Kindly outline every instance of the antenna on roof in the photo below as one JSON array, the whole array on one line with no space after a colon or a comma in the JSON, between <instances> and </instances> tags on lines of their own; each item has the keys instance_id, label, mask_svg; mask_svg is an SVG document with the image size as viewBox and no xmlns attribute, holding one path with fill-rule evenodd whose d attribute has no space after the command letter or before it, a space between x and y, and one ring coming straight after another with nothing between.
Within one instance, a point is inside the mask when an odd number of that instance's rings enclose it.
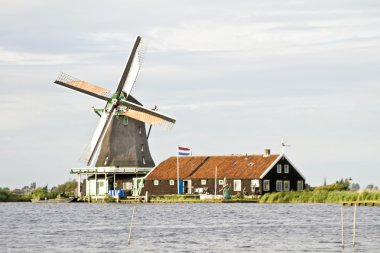
<instances>
[{"instance_id":1,"label":"antenna on roof","mask_svg":"<svg viewBox=\"0 0 380 253\"><path fill-rule=\"evenodd\" d=\"M285 152L285 147L291 147L291 145L287 145L284 141L284 138L282 138L281 142L282 150L282 154L286 153Z\"/></svg>"}]
</instances>

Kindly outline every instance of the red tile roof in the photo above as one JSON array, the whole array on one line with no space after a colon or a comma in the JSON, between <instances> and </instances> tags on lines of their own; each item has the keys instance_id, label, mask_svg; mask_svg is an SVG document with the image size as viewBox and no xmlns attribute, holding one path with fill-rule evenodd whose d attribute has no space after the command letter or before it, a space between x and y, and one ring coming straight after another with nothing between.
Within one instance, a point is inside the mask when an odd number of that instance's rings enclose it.
<instances>
[{"instance_id":1,"label":"red tile roof","mask_svg":"<svg viewBox=\"0 0 380 253\"><path fill-rule=\"evenodd\" d=\"M211 179L215 178L215 167L218 166L218 170L217 172L218 178L237 179L252 179L259 178L279 156L277 153L266 157L262 155L246 155L218 156L199 156L179 157L179 170L180 178L185 179ZM154 168L147 176L147 180L158 180L177 179L177 157L170 157Z\"/></svg>"}]
</instances>

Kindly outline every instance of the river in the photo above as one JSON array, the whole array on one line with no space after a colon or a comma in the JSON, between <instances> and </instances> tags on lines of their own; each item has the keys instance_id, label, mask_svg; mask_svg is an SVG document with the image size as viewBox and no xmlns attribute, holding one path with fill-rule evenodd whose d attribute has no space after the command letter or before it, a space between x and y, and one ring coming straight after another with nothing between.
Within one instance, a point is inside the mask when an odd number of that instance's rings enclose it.
<instances>
[{"instance_id":1,"label":"river","mask_svg":"<svg viewBox=\"0 0 380 253\"><path fill-rule=\"evenodd\" d=\"M9 253L18 252L354 252L380 252L380 208L359 206L357 210L356 248L351 247L352 237L353 207L344 207L345 231L345 250L341 245L340 205L318 204L295 204L211 203L207 204L199 203L129 204L49 203L0 203L0 251ZM130 244L128 246L128 237L132 211L134 204L136 206Z\"/></svg>"}]
</instances>

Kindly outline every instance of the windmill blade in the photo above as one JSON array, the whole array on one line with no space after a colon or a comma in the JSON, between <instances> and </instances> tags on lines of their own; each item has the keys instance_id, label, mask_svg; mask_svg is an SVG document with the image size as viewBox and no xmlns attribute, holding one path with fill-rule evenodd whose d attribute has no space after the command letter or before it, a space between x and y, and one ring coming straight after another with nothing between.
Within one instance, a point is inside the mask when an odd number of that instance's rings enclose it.
<instances>
[{"instance_id":1,"label":"windmill blade","mask_svg":"<svg viewBox=\"0 0 380 253\"><path fill-rule=\"evenodd\" d=\"M95 131L93 138L91 142L91 153L88 160L87 165L88 166L90 166L95 157L99 150L99 148L110 125L112 121L113 117L115 113L114 107L113 105L110 112L104 112L97 128Z\"/></svg>"},{"instance_id":2,"label":"windmill blade","mask_svg":"<svg viewBox=\"0 0 380 253\"><path fill-rule=\"evenodd\" d=\"M175 123L176 119L172 117L156 111L142 106L123 99L119 101L119 105L121 105L118 109L123 112L119 113L121 114L149 124L156 126L156 125L162 127L166 129L171 129ZM124 106L125 108L122 107Z\"/></svg>"},{"instance_id":3,"label":"windmill blade","mask_svg":"<svg viewBox=\"0 0 380 253\"><path fill-rule=\"evenodd\" d=\"M131 92L141 67L144 56L145 49L144 44L141 37L139 35L136 40L133 48L127 63L116 91L117 96L119 97L122 90L126 95L126 99L128 97Z\"/></svg>"},{"instance_id":4,"label":"windmill blade","mask_svg":"<svg viewBox=\"0 0 380 253\"><path fill-rule=\"evenodd\" d=\"M67 74L61 72L54 83L86 94L104 100L108 101L111 98L112 94L106 89L101 87L78 79Z\"/></svg>"}]
</instances>

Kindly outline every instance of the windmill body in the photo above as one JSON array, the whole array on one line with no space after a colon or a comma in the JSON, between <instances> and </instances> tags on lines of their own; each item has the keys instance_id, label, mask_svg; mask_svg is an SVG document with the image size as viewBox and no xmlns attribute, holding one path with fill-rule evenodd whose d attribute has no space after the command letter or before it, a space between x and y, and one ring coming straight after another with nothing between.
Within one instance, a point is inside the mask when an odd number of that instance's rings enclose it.
<instances>
[{"instance_id":1,"label":"windmill body","mask_svg":"<svg viewBox=\"0 0 380 253\"><path fill-rule=\"evenodd\" d=\"M88 149L85 153L86 167L71 169L71 173L78 175L78 196L90 198L92 196L96 198L103 198L107 194L121 196L128 194L139 195L142 185L142 179L155 165L150 153L146 128L146 124L150 124L149 131L152 126L160 126L166 128L170 128L176 123L174 118L144 106L135 98L130 95L141 66L143 55L143 45L141 37L137 37L125 69L115 92L113 93L104 88L78 79L62 73L58 77L55 83L62 86L81 92L105 101L106 103L104 109L93 109L100 117L99 123L95 131ZM80 181L84 178L83 183Z\"/></svg>"}]
</instances>

